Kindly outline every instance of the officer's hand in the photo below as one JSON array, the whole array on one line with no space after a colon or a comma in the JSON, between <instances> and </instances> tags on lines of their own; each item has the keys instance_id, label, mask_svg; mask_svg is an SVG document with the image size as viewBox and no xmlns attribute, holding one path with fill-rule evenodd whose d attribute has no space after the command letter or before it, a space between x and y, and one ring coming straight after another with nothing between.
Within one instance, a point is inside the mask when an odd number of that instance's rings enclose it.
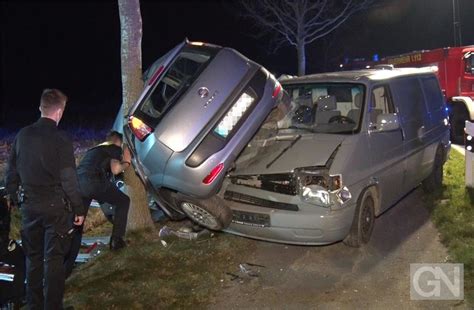
<instances>
[{"instance_id":1,"label":"officer's hand","mask_svg":"<svg viewBox=\"0 0 474 310\"><path fill-rule=\"evenodd\" d=\"M79 226L81 226L83 224L84 220L84 218L86 217L82 216L75 215L74 225Z\"/></svg>"}]
</instances>

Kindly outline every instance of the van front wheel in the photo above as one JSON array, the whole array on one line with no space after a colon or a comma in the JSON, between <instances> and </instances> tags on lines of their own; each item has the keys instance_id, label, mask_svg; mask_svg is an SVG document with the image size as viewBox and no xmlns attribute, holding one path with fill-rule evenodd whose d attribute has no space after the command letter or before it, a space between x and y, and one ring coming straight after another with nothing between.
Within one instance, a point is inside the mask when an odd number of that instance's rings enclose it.
<instances>
[{"instance_id":1,"label":"van front wheel","mask_svg":"<svg viewBox=\"0 0 474 310\"><path fill-rule=\"evenodd\" d=\"M358 203L356 208L352 225L351 229L347 237L342 241L347 245L353 247L359 247L369 242L374 227L375 219L375 206L373 197L370 190L366 190L361 198Z\"/></svg>"}]
</instances>

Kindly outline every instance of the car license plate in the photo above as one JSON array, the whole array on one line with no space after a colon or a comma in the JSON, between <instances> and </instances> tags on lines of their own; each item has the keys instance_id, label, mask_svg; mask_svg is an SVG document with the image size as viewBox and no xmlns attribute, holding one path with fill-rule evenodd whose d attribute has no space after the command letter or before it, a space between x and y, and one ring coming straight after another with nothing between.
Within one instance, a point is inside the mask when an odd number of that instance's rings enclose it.
<instances>
[{"instance_id":1,"label":"car license plate","mask_svg":"<svg viewBox=\"0 0 474 310\"><path fill-rule=\"evenodd\" d=\"M270 226L270 217L268 214L256 213L242 211L234 210L233 213L233 222L239 224L249 225L253 226L266 227Z\"/></svg>"}]
</instances>

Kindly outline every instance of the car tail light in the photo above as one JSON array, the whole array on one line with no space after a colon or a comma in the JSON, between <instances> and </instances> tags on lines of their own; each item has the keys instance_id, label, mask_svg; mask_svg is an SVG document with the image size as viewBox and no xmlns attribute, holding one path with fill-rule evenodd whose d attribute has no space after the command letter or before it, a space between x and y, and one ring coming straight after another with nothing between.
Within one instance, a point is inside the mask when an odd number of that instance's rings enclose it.
<instances>
[{"instance_id":1,"label":"car tail light","mask_svg":"<svg viewBox=\"0 0 474 310\"><path fill-rule=\"evenodd\" d=\"M248 93L244 92L235 103L220 122L214 130L215 133L224 138L226 138L250 106L251 106L255 99L251 96Z\"/></svg>"},{"instance_id":2,"label":"car tail light","mask_svg":"<svg viewBox=\"0 0 474 310\"><path fill-rule=\"evenodd\" d=\"M203 183L207 185L212 183L218 176L223 169L225 164L221 163L219 164L211 170L211 172L203 179Z\"/></svg>"},{"instance_id":3,"label":"car tail light","mask_svg":"<svg viewBox=\"0 0 474 310\"><path fill-rule=\"evenodd\" d=\"M279 94L281 91L282 87L280 83L277 83L277 84L274 89L272 96L272 98L276 98Z\"/></svg>"},{"instance_id":4,"label":"car tail light","mask_svg":"<svg viewBox=\"0 0 474 310\"><path fill-rule=\"evenodd\" d=\"M151 134L153 132L152 128L151 128L138 118L134 116L130 116L129 119L129 125L134 135L141 141L145 140L147 136Z\"/></svg>"},{"instance_id":5,"label":"car tail light","mask_svg":"<svg viewBox=\"0 0 474 310\"><path fill-rule=\"evenodd\" d=\"M154 84L155 82L164 70L164 66L163 65L159 67L155 72L150 80L148 84L149 86Z\"/></svg>"}]
</instances>

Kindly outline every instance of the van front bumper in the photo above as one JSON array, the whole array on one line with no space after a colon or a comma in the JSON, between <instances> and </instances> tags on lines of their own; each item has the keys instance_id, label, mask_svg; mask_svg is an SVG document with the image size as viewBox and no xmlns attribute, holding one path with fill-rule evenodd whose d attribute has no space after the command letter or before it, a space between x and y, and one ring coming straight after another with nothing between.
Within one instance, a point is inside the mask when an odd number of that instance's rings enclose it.
<instances>
[{"instance_id":1,"label":"van front bumper","mask_svg":"<svg viewBox=\"0 0 474 310\"><path fill-rule=\"evenodd\" d=\"M332 210L308 204L301 201L298 196L293 196L271 193L255 189L245 189L256 194L260 191L260 198L265 195L275 201L298 205L298 211L274 209L269 206L264 207L238 202L226 200L226 205L232 209L233 213L233 219L232 224L224 231L234 234L251 238L274 242L305 245L320 245L333 243L343 240L348 234L351 228L356 205L356 201L352 199L346 202L348 204L339 210Z\"/></svg>"}]
</instances>

